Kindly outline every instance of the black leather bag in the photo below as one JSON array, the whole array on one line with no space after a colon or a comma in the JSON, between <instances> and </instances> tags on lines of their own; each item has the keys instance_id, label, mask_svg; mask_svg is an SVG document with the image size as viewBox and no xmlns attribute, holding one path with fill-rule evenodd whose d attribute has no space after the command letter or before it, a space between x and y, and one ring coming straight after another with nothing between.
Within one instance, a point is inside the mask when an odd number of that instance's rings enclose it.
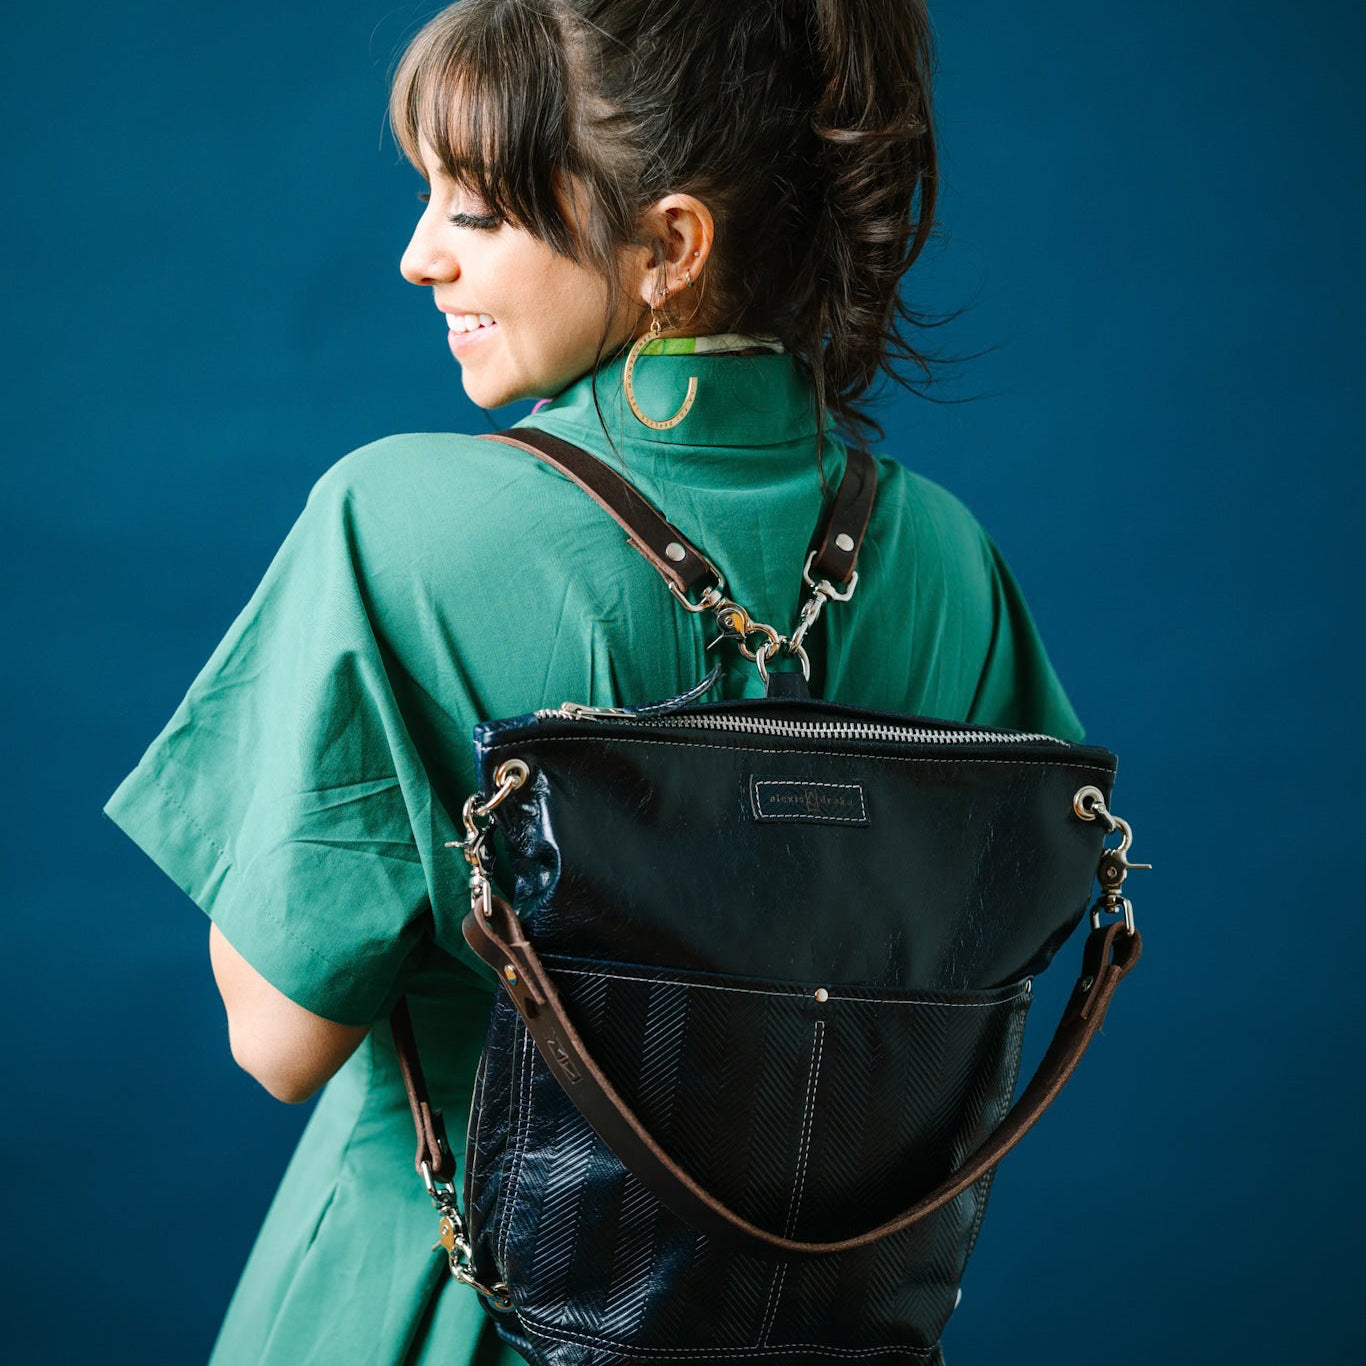
<instances>
[{"instance_id":1,"label":"black leather bag","mask_svg":"<svg viewBox=\"0 0 1366 1366\"><path fill-rule=\"evenodd\" d=\"M418 1127L418 1166L438 1207L453 1275L479 1289L504 1341L543 1366L629 1362L688 1363L940 1360L938 1342L981 1222L995 1164L1035 1121L1074 1068L1140 947L1123 889L1130 831L1108 809L1116 760L1106 751L1046 737L866 711L793 695L707 704L690 695L648 708L561 707L476 728L481 793L464 811L474 899L465 938L500 976L471 1109L461 1217L439 1120L425 1094L405 1010L393 1022ZM1012 1108L1031 983L1086 913L1098 868L1101 887L1077 985L1039 1072ZM824 576L823 547L844 544L849 584L872 498L870 466L852 469L815 541L806 580L830 588L821 605L848 591ZM658 567L682 563L670 544L707 560L661 519L657 527L614 486L635 542ZM612 511L591 457L523 427L508 434L582 481ZM503 837L514 877L509 906L486 880L492 827ZM776 653L762 626L730 617L731 633L763 669ZM732 602L701 597L724 628Z\"/></svg>"}]
</instances>

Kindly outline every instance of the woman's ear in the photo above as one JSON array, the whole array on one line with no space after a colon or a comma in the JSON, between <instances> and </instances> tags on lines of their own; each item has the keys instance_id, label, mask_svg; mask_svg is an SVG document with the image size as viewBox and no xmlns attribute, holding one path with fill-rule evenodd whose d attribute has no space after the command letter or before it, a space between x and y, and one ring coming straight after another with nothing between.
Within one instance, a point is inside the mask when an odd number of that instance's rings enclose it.
<instances>
[{"instance_id":1,"label":"woman's ear","mask_svg":"<svg viewBox=\"0 0 1366 1366\"><path fill-rule=\"evenodd\" d=\"M667 299L697 283L711 251L715 230L714 220L708 207L695 197L685 194L671 194L660 199L642 214L641 237L652 246L642 250L642 266L636 287L637 296L646 307L661 308Z\"/></svg>"}]
</instances>

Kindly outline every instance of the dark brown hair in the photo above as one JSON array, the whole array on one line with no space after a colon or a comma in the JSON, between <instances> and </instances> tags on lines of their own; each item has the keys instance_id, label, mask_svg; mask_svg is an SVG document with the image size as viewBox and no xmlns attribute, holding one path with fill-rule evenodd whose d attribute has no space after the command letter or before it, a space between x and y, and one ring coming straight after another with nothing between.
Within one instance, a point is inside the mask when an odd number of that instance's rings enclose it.
<instances>
[{"instance_id":1,"label":"dark brown hair","mask_svg":"<svg viewBox=\"0 0 1366 1366\"><path fill-rule=\"evenodd\" d=\"M901 298L900 279L921 252L934 226L936 152L931 113L932 34L924 0L460 0L428 21L403 52L391 82L390 121L405 155L420 168L419 140L425 138L447 173L473 187L492 213L531 231L559 253L598 269L609 283L609 312L620 291L617 252L639 241L641 212L669 192L690 193L706 204L716 220L715 241L698 289L706 330L775 334L812 377L820 430L831 410L841 434L858 442L884 430L858 402L881 373L921 394L898 367L908 361L928 383L932 360L913 346L904 327L934 325ZM576 232L562 209L565 174L583 182L590 208Z\"/></svg>"}]
</instances>

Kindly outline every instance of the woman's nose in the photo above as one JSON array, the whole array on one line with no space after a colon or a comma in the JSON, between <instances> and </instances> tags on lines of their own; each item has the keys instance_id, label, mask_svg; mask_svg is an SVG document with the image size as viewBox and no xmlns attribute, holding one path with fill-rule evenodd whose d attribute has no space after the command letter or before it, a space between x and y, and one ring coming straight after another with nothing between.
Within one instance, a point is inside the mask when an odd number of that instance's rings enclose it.
<instances>
[{"instance_id":1,"label":"woman's nose","mask_svg":"<svg viewBox=\"0 0 1366 1366\"><path fill-rule=\"evenodd\" d=\"M430 215L424 214L417 224L411 239L401 258L400 271L405 280L418 285L432 285L451 281L459 275L458 267L451 253L439 241L429 223Z\"/></svg>"}]
</instances>

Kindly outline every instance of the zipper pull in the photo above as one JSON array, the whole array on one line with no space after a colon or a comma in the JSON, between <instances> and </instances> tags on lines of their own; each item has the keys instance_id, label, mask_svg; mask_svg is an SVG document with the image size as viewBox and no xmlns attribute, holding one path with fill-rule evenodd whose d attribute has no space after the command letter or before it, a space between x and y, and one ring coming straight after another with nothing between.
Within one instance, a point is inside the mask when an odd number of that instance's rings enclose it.
<instances>
[{"instance_id":1,"label":"zipper pull","mask_svg":"<svg viewBox=\"0 0 1366 1366\"><path fill-rule=\"evenodd\" d=\"M575 720L594 720L629 717L634 714L631 710L623 708L596 706L569 701L565 701L554 713Z\"/></svg>"}]
</instances>

